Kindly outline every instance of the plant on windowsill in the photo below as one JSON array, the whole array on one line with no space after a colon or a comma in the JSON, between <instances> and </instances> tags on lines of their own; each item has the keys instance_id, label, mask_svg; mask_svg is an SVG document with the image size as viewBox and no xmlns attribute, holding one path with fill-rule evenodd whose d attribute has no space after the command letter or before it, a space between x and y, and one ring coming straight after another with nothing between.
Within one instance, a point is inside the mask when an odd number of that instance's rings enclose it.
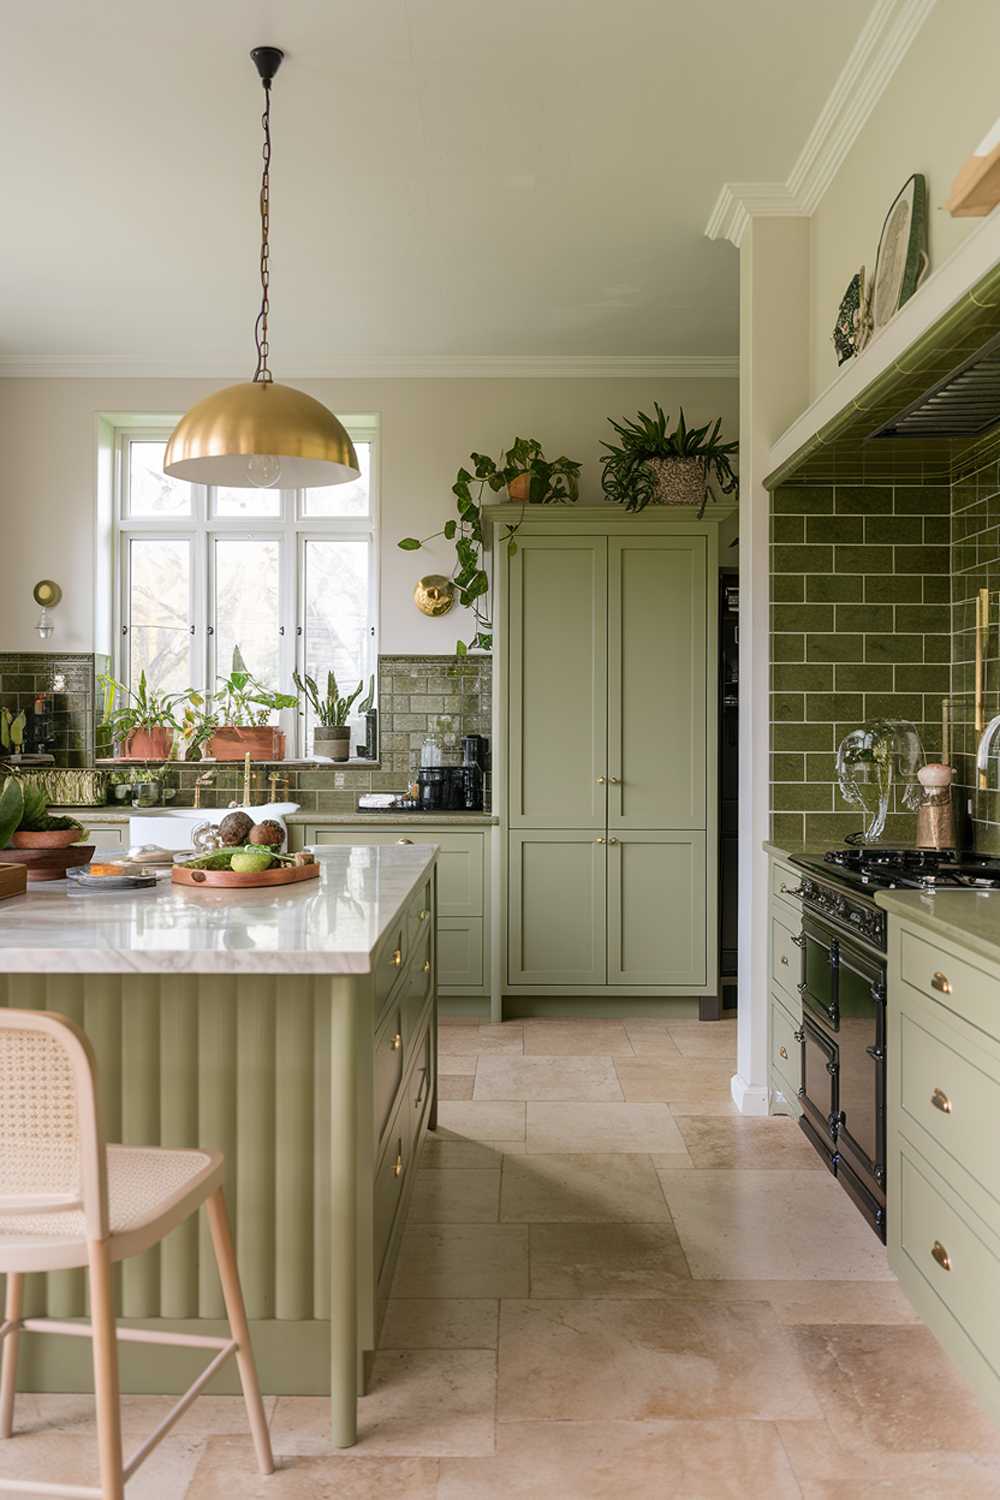
<instances>
[{"instance_id":1,"label":"plant on windowsill","mask_svg":"<svg viewBox=\"0 0 1000 1500\"><path fill-rule=\"evenodd\" d=\"M146 676L142 670L136 689L132 689L105 672L96 679L105 692L101 728L110 735L118 758L123 760L164 761L170 757L174 733L181 727L177 718L178 707L188 697L189 691L167 694L157 692L148 686Z\"/></svg>"},{"instance_id":2,"label":"plant on windowsill","mask_svg":"<svg viewBox=\"0 0 1000 1500\"><path fill-rule=\"evenodd\" d=\"M297 671L292 674L300 695L305 697L317 720L313 733L313 751L315 755L329 756L334 761L347 761L350 757L350 730L348 719L353 705L363 689L364 683L362 678L352 693L341 697L334 671L330 670L327 675L326 692L321 697L317 681L307 673L302 678ZM359 706L358 713L365 714L371 707L374 700L374 674L370 679L368 694Z\"/></svg>"},{"instance_id":3,"label":"plant on windowsill","mask_svg":"<svg viewBox=\"0 0 1000 1500\"><path fill-rule=\"evenodd\" d=\"M221 686L213 701L214 724L206 745L206 755L219 760L242 760L248 752L254 760L274 761L285 759L285 733L269 722L273 713L298 706L298 696L270 689L256 679L247 667L238 645L235 645L230 676L219 679Z\"/></svg>"},{"instance_id":4,"label":"plant on windowsill","mask_svg":"<svg viewBox=\"0 0 1000 1500\"><path fill-rule=\"evenodd\" d=\"M496 463L488 454L471 453L472 472L461 466L452 487L459 517L446 520L442 530L425 538L404 537L397 544L403 551L417 550L438 536L455 542L456 562L451 575L460 603L473 611L475 629L471 640L456 642L456 654L464 657L469 649L492 650L492 611L489 598L489 577L483 565L484 540L482 514L487 489L496 495L505 488L510 500L533 504L573 503L577 498L581 464L563 456L553 461L547 461L537 440L518 438ZM501 538L510 556L516 552L516 535L521 522L506 526ZM479 485L474 497L473 485Z\"/></svg>"},{"instance_id":5,"label":"plant on windowsill","mask_svg":"<svg viewBox=\"0 0 1000 1500\"><path fill-rule=\"evenodd\" d=\"M655 418L640 411L635 420L609 421L621 440L620 445L601 443L608 453L602 458L602 485L606 498L634 513L651 504L698 506L697 514L700 519L709 500L715 498L709 482L714 481L723 496L736 492L739 481L730 460L738 450L738 442L720 442L721 418L695 430L687 427L682 407L677 426L668 432L669 419L654 401Z\"/></svg>"}]
</instances>

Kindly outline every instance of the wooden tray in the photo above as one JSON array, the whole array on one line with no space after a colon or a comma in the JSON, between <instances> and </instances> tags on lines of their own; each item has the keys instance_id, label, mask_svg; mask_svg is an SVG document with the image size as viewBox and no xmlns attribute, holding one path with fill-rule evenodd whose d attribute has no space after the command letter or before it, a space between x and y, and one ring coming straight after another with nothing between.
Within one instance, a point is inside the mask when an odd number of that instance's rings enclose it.
<instances>
[{"instance_id":1,"label":"wooden tray","mask_svg":"<svg viewBox=\"0 0 1000 1500\"><path fill-rule=\"evenodd\" d=\"M26 889L27 879L27 872L23 864L0 863L0 899L19 894L24 893Z\"/></svg>"},{"instance_id":2,"label":"wooden tray","mask_svg":"<svg viewBox=\"0 0 1000 1500\"><path fill-rule=\"evenodd\" d=\"M229 870L192 870L180 865L173 865L171 877L173 882L198 888L220 887L241 889L287 885L319 877L320 869L319 862L310 864L291 866L284 866L255 873L242 873Z\"/></svg>"},{"instance_id":3,"label":"wooden tray","mask_svg":"<svg viewBox=\"0 0 1000 1500\"><path fill-rule=\"evenodd\" d=\"M95 851L96 845L75 844L64 848L42 848L24 849L4 848L0 853L3 862L9 864L19 864L27 867L27 878L29 882L63 879L69 867L89 864Z\"/></svg>"}]
</instances>

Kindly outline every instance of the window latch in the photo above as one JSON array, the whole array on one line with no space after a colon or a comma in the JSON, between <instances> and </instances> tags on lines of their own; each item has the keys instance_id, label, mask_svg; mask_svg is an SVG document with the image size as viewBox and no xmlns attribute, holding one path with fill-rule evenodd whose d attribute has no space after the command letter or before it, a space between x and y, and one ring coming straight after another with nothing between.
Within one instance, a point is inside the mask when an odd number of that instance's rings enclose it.
<instances>
[{"instance_id":1,"label":"window latch","mask_svg":"<svg viewBox=\"0 0 1000 1500\"><path fill-rule=\"evenodd\" d=\"M194 624L189 625L189 631L190 635L195 636L196 628Z\"/></svg>"}]
</instances>

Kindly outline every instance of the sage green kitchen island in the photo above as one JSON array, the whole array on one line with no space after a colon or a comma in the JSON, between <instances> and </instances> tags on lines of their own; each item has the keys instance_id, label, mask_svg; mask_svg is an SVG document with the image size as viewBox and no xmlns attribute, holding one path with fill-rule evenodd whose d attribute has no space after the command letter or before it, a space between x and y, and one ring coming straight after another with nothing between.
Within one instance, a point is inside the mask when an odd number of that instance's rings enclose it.
<instances>
[{"instance_id":1,"label":"sage green kitchen island","mask_svg":"<svg viewBox=\"0 0 1000 1500\"><path fill-rule=\"evenodd\" d=\"M106 1138L131 1144L222 1149L241 1276L263 1390L275 1394L331 1394L333 1441L347 1447L356 1437L356 1395L362 1393L392 1277L422 1136L433 1125L436 1105L435 846L357 845L319 850L320 879L291 887L247 890L197 890L166 883L147 891L82 893L60 881L0 903L0 1004L63 1012L85 1029L95 1049ZM205 1229L192 1218L154 1251L118 1267L117 1311L127 1324L203 1333L222 1332L224 1309ZM27 1390L90 1390L89 1350L80 1339L27 1340L20 1377ZM191 1379L184 1351L167 1350L150 1366L133 1344L121 1347L122 1387L129 1392L180 1392ZM82 1272L30 1277L26 1316L81 1317L85 1311ZM218 1378L209 1389L237 1389Z\"/></svg>"}]
</instances>

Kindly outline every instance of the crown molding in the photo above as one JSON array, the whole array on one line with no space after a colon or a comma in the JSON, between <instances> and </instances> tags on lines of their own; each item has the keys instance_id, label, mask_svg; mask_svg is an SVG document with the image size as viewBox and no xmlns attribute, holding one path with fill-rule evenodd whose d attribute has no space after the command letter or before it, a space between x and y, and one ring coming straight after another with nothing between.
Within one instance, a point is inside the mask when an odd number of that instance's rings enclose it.
<instances>
[{"instance_id":1,"label":"crown molding","mask_svg":"<svg viewBox=\"0 0 1000 1500\"><path fill-rule=\"evenodd\" d=\"M346 357L321 366L295 365L288 368L287 380L422 378L426 379L529 378L545 379L590 378L738 378L738 355L572 356L446 356ZM71 355L36 356L9 354L0 356L0 378L212 379L236 381L247 376L239 361L222 358L208 361L146 361L107 356L80 357Z\"/></svg>"},{"instance_id":2,"label":"crown molding","mask_svg":"<svg viewBox=\"0 0 1000 1500\"><path fill-rule=\"evenodd\" d=\"M706 225L705 234L712 239L726 238L738 247L752 216L811 216L849 153L914 39L935 6L937 0L879 0L859 36L785 182L781 183L724 183Z\"/></svg>"}]
</instances>

